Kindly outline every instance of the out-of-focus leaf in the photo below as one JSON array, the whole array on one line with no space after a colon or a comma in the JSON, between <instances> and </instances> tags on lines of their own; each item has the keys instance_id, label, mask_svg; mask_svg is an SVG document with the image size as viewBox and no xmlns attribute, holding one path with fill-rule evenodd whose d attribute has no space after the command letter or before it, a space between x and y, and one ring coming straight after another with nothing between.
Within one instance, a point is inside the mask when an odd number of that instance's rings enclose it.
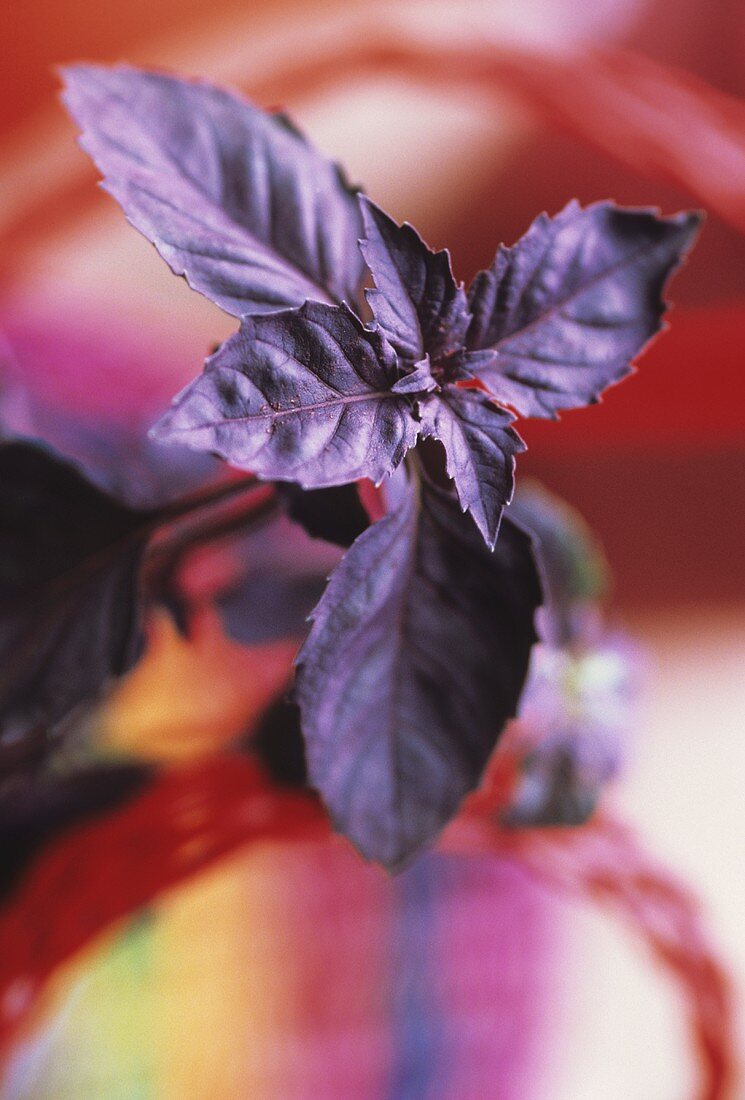
<instances>
[{"instance_id":1,"label":"out-of-focus leaf","mask_svg":"<svg viewBox=\"0 0 745 1100\"><path fill-rule=\"evenodd\" d=\"M302 787L307 784L307 763L298 707L281 696L264 713L250 740L250 745L258 754L273 781L281 786Z\"/></svg>"},{"instance_id":2,"label":"out-of-focus leaf","mask_svg":"<svg viewBox=\"0 0 745 1100\"><path fill-rule=\"evenodd\" d=\"M237 585L218 597L217 605L228 635L237 641L247 645L259 645L286 638L302 638L308 629L308 618L313 608L322 595L326 581L325 573L306 573L293 571L282 574L269 567L250 571Z\"/></svg>"},{"instance_id":3,"label":"out-of-focus leaf","mask_svg":"<svg viewBox=\"0 0 745 1100\"><path fill-rule=\"evenodd\" d=\"M283 639L302 640L307 634L309 616L324 591L329 574L341 558L341 551L330 543L309 537L303 529L282 516L268 526L234 542L232 548L234 581L217 593L217 608L228 635L245 646L256 646Z\"/></svg>"},{"instance_id":4,"label":"out-of-focus leaf","mask_svg":"<svg viewBox=\"0 0 745 1100\"><path fill-rule=\"evenodd\" d=\"M0 446L0 737L7 742L22 738L38 727L47 729L78 704L96 695L111 677L121 675L134 665L142 644L137 578L153 514L126 508L96 489L74 468L43 448L23 443L7 443Z\"/></svg>"},{"instance_id":5,"label":"out-of-focus leaf","mask_svg":"<svg viewBox=\"0 0 745 1100\"><path fill-rule=\"evenodd\" d=\"M282 484L277 486L279 498L291 519L300 524L311 537L324 540L346 548L369 526L370 520L360 498L357 486L353 484L318 490L304 490L293 484Z\"/></svg>"},{"instance_id":6,"label":"out-of-focus leaf","mask_svg":"<svg viewBox=\"0 0 745 1100\"><path fill-rule=\"evenodd\" d=\"M581 825L593 811L605 787L621 767L635 721L636 672L637 668L635 651L624 636L603 628L586 600L569 600L566 593L560 594L564 607L549 603L541 623L543 637L551 640L534 650L529 679L521 700L520 717L511 748L519 761L519 778L510 795L503 818L509 826ZM556 616L567 615L571 607L584 610L587 617L584 631L577 624L562 638L553 623ZM543 568L544 578L552 572ZM548 599L557 599L555 591Z\"/></svg>"},{"instance_id":7,"label":"out-of-focus leaf","mask_svg":"<svg viewBox=\"0 0 745 1100\"><path fill-rule=\"evenodd\" d=\"M255 646L281 640L302 640L309 631L309 616L322 594L328 577L341 558L341 551L337 545L308 536L301 526L280 515L269 525L235 540L230 551L234 562L229 583L222 585L214 594L224 629L231 638L244 645Z\"/></svg>"},{"instance_id":8,"label":"out-of-focus leaf","mask_svg":"<svg viewBox=\"0 0 745 1100\"><path fill-rule=\"evenodd\" d=\"M103 374L109 385L109 373L136 371L139 365L133 357L102 348L99 353L84 345L79 349L73 332L53 329L43 333L43 352L34 347L16 352L0 335L0 441L42 442L66 459L74 462L95 485L131 508L157 508L193 490L211 478L217 480L224 468L213 456L197 453L184 446L164 446L147 437L156 407L151 399L143 400L134 383L129 408L119 383L105 418L97 411L81 410L79 402L49 386L50 375L57 384L61 376L75 374L79 387L99 385Z\"/></svg>"},{"instance_id":9,"label":"out-of-focus leaf","mask_svg":"<svg viewBox=\"0 0 745 1100\"><path fill-rule=\"evenodd\" d=\"M365 225L365 236L360 245L373 277L375 288L365 291L375 319L402 360L415 364L428 355L433 362L449 355L462 345L470 319L464 289L454 281L448 251L432 252L410 224L399 226L370 200L360 197Z\"/></svg>"},{"instance_id":10,"label":"out-of-focus leaf","mask_svg":"<svg viewBox=\"0 0 745 1100\"><path fill-rule=\"evenodd\" d=\"M514 798L502 816L503 823L511 827L577 826L585 823L594 811L603 785L612 773L608 768L598 766L601 762L590 758L591 738L575 739L570 735L565 737L555 737L535 747L523 761L520 776Z\"/></svg>"},{"instance_id":11,"label":"out-of-focus leaf","mask_svg":"<svg viewBox=\"0 0 745 1100\"><path fill-rule=\"evenodd\" d=\"M514 418L508 411L499 407L482 392L447 385L441 398L435 395L420 403L423 437L436 437L444 446L447 459L447 473L453 479L461 506L470 513L489 547L493 547L496 541L503 509L511 500L514 484L515 455L524 450L524 445L518 434L510 426Z\"/></svg>"},{"instance_id":12,"label":"out-of-focus leaf","mask_svg":"<svg viewBox=\"0 0 745 1100\"><path fill-rule=\"evenodd\" d=\"M25 430L18 430L13 422L5 419L0 408L0 440L35 443L48 446L81 469L89 480L104 492L130 507L138 509L156 509L220 477L226 469L211 456L196 452L184 446L166 446L148 437L149 423L142 423L139 428L90 422L61 410L34 408L32 421Z\"/></svg>"},{"instance_id":13,"label":"out-of-focus leaf","mask_svg":"<svg viewBox=\"0 0 745 1100\"><path fill-rule=\"evenodd\" d=\"M408 399L391 391L397 376L394 352L380 334L367 330L349 309L308 302L301 309L268 316L245 318L240 329L207 362L204 373L184 391L154 429L157 439L182 441L198 449L216 452L232 464L266 478L295 481L305 488L325 488L366 477L377 482L394 470L417 438L418 427Z\"/></svg>"},{"instance_id":14,"label":"out-of-focus leaf","mask_svg":"<svg viewBox=\"0 0 745 1100\"><path fill-rule=\"evenodd\" d=\"M599 602L606 593L610 583L610 569L600 546L581 516L564 501L547 491L542 485L530 480L520 482L507 514L533 535L536 555L540 564L545 596L544 617L542 621L544 639L563 646L576 639L584 624L583 610L590 604Z\"/></svg>"},{"instance_id":15,"label":"out-of-focus leaf","mask_svg":"<svg viewBox=\"0 0 745 1100\"><path fill-rule=\"evenodd\" d=\"M236 316L300 306L307 299L357 302L364 268L357 244L362 230L356 194L346 183L339 169L317 153L282 115L269 115L236 95L204 83L192 83L166 75L119 66L112 68L81 64L64 70L66 106L83 130L81 143L104 175L104 186L119 202L128 218L155 246L176 274L184 275L191 286Z\"/></svg>"},{"instance_id":16,"label":"out-of-focus leaf","mask_svg":"<svg viewBox=\"0 0 745 1100\"><path fill-rule=\"evenodd\" d=\"M665 306L661 295L666 281L692 243L700 221L696 214L680 214L664 219L652 211L623 209L611 203L598 203L583 209L574 201L553 219L542 214L523 238L511 249L501 248L491 268L476 276L468 292L473 318L467 339L470 350L493 350L493 361L481 360L469 369L499 399L527 416L554 417L559 410L595 403L603 389L631 372L631 361L660 329Z\"/></svg>"},{"instance_id":17,"label":"out-of-focus leaf","mask_svg":"<svg viewBox=\"0 0 745 1100\"><path fill-rule=\"evenodd\" d=\"M515 712L535 639L534 614L542 596L528 536L512 524L505 524L494 552L488 551L471 521L460 513L453 498L430 485L410 486L396 508L358 538L334 573L314 616L313 628L299 656L296 689L306 743L310 782L322 793L337 828L350 838L364 856L396 869L430 841L455 812L465 794L476 786L505 723Z\"/></svg>"}]
</instances>

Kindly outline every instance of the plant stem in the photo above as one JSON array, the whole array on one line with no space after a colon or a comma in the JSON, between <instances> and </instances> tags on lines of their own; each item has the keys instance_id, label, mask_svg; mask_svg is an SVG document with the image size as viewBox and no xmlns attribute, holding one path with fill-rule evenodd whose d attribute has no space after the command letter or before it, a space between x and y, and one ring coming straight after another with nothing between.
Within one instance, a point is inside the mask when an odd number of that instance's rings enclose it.
<instances>
[{"instance_id":1,"label":"plant stem","mask_svg":"<svg viewBox=\"0 0 745 1100\"><path fill-rule=\"evenodd\" d=\"M244 507L237 508L226 515L216 520L207 518L170 538L165 536L163 542L152 548L150 554L151 558L156 564L156 570L162 575L161 570L170 572L183 556L207 543L216 541L242 529L253 528L261 524L278 510L277 494L267 486L267 492L261 494L260 500L252 499L246 502Z\"/></svg>"},{"instance_id":2,"label":"plant stem","mask_svg":"<svg viewBox=\"0 0 745 1100\"><path fill-rule=\"evenodd\" d=\"M239 495L258 484L257 478L253 475L248 475L211 485L172 502L157 512L155 520L155 526L159 527L234 496Z\"/></svg>"}]
</instances>

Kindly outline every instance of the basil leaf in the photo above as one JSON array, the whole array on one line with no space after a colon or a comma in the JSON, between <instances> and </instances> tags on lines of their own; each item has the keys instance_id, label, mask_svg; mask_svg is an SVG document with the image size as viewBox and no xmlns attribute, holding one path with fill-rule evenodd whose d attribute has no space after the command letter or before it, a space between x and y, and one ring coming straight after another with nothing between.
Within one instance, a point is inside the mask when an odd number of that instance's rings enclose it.
<instances>
[{"instance_id":1,"label":"basil leaf","mask_svg":"<svg viewBox=\"0 0 745 1100\"><path fill-rule=\"evenodd\" d=\"M398 507L359 536L334 573L313 617L313 628L299 655L295 697L300 706L308 759L309 782L321 792L335 824L365 856L397 869L433 839L457 809L463 797L477 785L506 721L515 714L535 639L534 614L542 596L529 537L506 519L494 552L488 551L475 527L450 496L425 483L419 489L410 485Z\"/></svg>"}]
</instances>

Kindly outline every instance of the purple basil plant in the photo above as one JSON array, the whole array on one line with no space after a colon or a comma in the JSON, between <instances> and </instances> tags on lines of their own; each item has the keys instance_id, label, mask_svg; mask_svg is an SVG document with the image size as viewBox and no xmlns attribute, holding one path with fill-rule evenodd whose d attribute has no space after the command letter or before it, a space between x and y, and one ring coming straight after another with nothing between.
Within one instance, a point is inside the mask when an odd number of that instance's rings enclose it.
<instances>
[{"instance_id":1,"label":"purple basil plant","mask_svg":"<svg viewBox=\"0 0 745 1100\"><path fill-rule=\"evenodd\" d=\"M203 373L178 396L150 433L161 446L181 444L253 475L224 481L208 501L247 490L255 478L274 483L287 512L311 534L347 547L311 615L312 624L297 658L293 699L299 710L310 784L319 791L336 826L364 856L397 870L437 835L478 781L507 721L516 714L534 643L542 586L531 537L510 511L516 457L525 447L513 426L516 416L557 418L559 411L595 403L604 389L630 373L632 360L663 325L665 283L694 240L700 218L599 203L583 208L573 201L554 218L541 214L514 248L499 247L493 264L466 288L455 280L447 251L432 252L410 224L398 225L307 142L285 115L265 113L229 91L156 73L83 65L65 70L65 103L83 131L82 141L129 220L191 287L240 320L240 329L207 359ZM168 523L203 506L203 495L136 508L50 448L19 437L0 446L0 490L7 531L0 542L0 727L14 736L53 726L134 664L142 647L143 582L154 536ZM371 523L355 486L365 478L381 487L386 511Z\"/></svg>"}]
</instances>

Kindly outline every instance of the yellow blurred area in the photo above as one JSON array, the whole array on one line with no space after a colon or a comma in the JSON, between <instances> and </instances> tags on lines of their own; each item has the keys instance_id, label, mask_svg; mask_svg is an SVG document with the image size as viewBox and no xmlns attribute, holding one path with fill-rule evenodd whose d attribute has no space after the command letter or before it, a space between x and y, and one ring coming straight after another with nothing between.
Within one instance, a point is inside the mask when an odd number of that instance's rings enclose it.
<instances>
[{"instance_id":1,"label":"yellow blurred area","mask_svg":"<svg viewBox=\"0 0 745 1100\"><path fill-rule=\"evenodd\" d=\"M16 1100L202 1100L266 1099L274 1063L272 1043L288 1024L288 975L277 965L278 951L291 955L293 944L278 942L278 930L284 930L281 892L278 888L286 855L273 845L250 847L160 899L156 909L137 916L104 935L54 974L27 1033L28 1055L17 1077ZM273 1088L271 1100L282 1100L282 1093Z\"/></svg>"},{"instance_id":2,"label":"yellow blurred area","mask_svg":"<svg viewBox=\"0 0 745 1100\"><path fill-rule=\"evenodd\" d=\"M225 638L217 612L206 607L193 618L189 640L180 635L170 616L162 611L152 617L146 654L132 672L120 682L98 716L94 734L102 748L155 761L181 761L222 748L250 729L257 717L288 681L297 644L292 639L255 647L241 646Z\"/></svg>"}]
</instances>

